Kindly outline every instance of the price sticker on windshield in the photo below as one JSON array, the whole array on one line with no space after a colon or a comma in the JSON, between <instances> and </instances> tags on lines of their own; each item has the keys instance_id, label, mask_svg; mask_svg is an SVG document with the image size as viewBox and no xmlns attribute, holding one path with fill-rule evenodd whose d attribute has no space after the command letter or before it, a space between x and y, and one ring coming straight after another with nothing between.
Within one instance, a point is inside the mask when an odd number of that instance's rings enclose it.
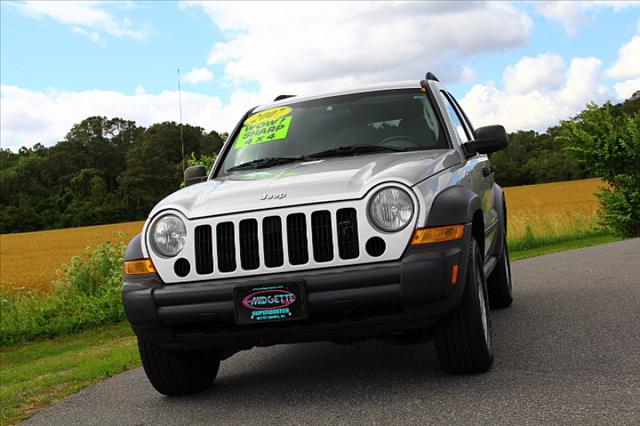
<instances>
[{"instance_id":1,"label":"price sticker on windshield","mask_svg":"<svg viewBox=\"0 0 640 426\"><path fill-rule=\"evenodd\" d=\"M244 125L241 130L234 145L235 149L241 149L248 146L276 141L286 139L293 118L290 114L292 110L289 106L270 109L254 114L245 120Z\"/></svg>"}]
</instances>

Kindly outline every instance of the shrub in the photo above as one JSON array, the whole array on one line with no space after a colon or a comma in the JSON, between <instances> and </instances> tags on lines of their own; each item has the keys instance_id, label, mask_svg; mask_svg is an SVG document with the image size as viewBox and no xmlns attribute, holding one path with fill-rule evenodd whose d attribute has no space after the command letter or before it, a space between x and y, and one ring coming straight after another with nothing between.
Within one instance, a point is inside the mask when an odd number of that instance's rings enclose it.
<instances>
[{"instance_id":1,"label":"shrub","mask_svg":"<svg viewBox=\"0 0 640 426\"><path fill-rule=\"evenodd\" d=\"M615 112L611 104L607 103L601 109L592 103L575 119L562 122L561 139L566 145L568 150L580 161L583 166L606 181L608 185L597 194L601 203L601 221L617 235L624 237L640 237L640 112L633 115L623 115Z\"/></svg>"},{"instance_id":2,"label":"shrub","mask_svg":"<svg viewBox=\"0 0 640 426\"><path fill-rule=\"evenodd\" d=\"M120 290L122 283L122 272L124 244L115 245L108 243L97 246L93 249L88 248L83 255L73 257L70 264L64 266L60 279L54 281L54 291L50 294L44 294L23 288L7 291L0 286L0 345L4 346L27 341L40 337L50 337L69 333L110 323L121 321L124 317L120 295Z\"/></svg>"}]
</instances>

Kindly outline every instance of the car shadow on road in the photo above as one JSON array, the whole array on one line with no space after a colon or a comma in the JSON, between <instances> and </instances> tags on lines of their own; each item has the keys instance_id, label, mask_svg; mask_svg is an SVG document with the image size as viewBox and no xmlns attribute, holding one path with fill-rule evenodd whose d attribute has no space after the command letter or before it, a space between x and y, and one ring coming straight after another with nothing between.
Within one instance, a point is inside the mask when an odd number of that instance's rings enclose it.
<instances>
[{"instance_id":1,"label":"car shadow on road","mask_svg":"<svg viewBox=\"0 0 640 426\"><path fill-rule=\"evenodd\" d=\"M401 346L390 345L377 341L367 341L358 344L345 346L328 343L311 343L262 348L240 353L222 363L218 378L210 389L200 394L182 398L165 399L165 403L182 404L185 399L196 402L211 401L223 406L225 401L243 400L250 405L254 403L278 403L283 401L304 403L308 401L329 401L338 399L345 395L358 395L365 398L376 398L383 394L408 392L413 388L431 388L435 391L443 385L460 380L446 374L439 366L433 342Z\"/></svg>"}]
</instances>

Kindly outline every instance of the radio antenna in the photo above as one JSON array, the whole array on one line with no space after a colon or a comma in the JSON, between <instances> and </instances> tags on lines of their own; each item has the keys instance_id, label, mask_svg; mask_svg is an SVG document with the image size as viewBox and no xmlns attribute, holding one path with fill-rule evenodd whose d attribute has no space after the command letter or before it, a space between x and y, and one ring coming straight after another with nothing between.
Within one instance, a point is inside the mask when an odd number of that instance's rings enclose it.
<instances>
[{"instance_id":1,"label":"radio antenna","mask_svg":"<svg viewBox=\"0 0 640 426\"><path fill-rule=\"evenodd\" d=\"M183 136L183 118L181 98L180 70L178 67L177 72L177 83L179 103L179 108L180 130L180 136L181 146L182 160L183 182L184 184L185 161L184 141Z\"/></svg>"}]
</instances>

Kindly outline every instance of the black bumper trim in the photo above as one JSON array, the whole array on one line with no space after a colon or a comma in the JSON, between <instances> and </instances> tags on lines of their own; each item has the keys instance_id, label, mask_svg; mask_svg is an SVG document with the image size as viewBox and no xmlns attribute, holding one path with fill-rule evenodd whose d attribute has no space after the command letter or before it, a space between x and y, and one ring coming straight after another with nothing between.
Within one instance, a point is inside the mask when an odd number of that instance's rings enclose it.
<instances>
[{"instance_id":1,"label":"black bumper trim","mask_svg":"<svg viewBox=\"0 0 640 426\"><path fill-rule=\"evenodd\" d=\"M139 338L178 348L184 345L192 347L205 346L234 348L302 341L366 337L432 325L438 321L440 316L456 306L462 298L468 247L471 234L469 224L462 240L409 249L401 260L390 262L260 276L176 284L165 284L156 276L126 280L123 289L123 300L126 314ZM287 281L304 281L309 315L307 319L294 322L238 326L235 322L233 299L233 287ZM456 285L451 285L451 271L455 263L459 264L458 281Z\"/></svg>"}]
</instances>

